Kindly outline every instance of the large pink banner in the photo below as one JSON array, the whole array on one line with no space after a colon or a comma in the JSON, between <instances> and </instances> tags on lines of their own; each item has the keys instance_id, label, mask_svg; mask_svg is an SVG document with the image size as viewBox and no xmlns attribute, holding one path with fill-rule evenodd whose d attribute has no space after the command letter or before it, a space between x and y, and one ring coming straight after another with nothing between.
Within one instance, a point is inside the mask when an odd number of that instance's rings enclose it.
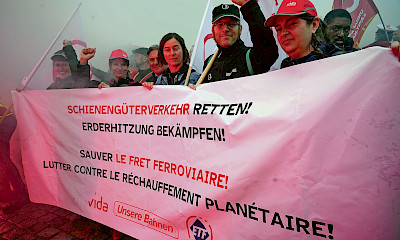
<instances>
[{"instance_id":1,"label":"large pink banner","mask_svg":"<svg viewBox=\"0 0 400 240\"><path fill-rule=\"evenodd\" d=\"M399 239L400 181L400 103L398 95L400 91L400 65L388 49L370 48L365 50L300 65L260 75L202 85L196 91L180 86L157 86L151 91L143 87L36 91L13 92L13 97L19 127L25 175L31 200L62 207L109 226L139 239L385 239Z\"/></svg>"},{"instance_id":2,"label":"large pink banner","mask_svg":"<svg viewBox=\"0 0 400 240\"><path fill-rule=\"evenodd\" d=\"M354 47L358 47L362 37L369 24L373 19L378 12L379 12L376 6L372 0L334 0L333 5L333 9L346 9L350 13L352 18L352 22L351 29L349 37L353 38L354 42Z\"/></svg>"}]
</instances>

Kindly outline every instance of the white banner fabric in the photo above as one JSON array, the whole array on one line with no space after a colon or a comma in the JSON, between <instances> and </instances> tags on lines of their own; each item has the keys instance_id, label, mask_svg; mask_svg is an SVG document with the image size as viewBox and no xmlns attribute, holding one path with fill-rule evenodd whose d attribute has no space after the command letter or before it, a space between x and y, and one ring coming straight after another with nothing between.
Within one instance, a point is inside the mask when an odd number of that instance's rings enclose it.
<instances>
[{"instance_id":1,"label":"white banner fabric","mask_svg":"<svg viewBox=\"0 0 400 240\"><path fill-rule=\"evenodd\" d=\"M36 91L12 92L20 132L24 169L31 200L64 208L140 239L379 239L399 239L400 173L400 64L387 49L371 48L365 50L300 65L260 75L202 85L196 91L180 86L157 86L152 90L141 87Z\"/></svg>"}]
</instances>

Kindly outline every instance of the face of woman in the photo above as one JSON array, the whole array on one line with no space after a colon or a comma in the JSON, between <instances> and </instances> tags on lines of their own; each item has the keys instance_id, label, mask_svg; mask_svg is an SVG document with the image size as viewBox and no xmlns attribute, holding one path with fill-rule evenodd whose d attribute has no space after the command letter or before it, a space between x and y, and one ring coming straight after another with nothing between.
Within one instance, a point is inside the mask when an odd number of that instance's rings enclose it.
<instances>
[{"instance_id":1,"label":"face of woman","mask_svg":"<svg viewBox=\"0 0 400 240\"><path fill-rule=\"evenodd\" d=\"M306 20L300 18L295 16L278 16L276 20L276 24L275 28L277 33L278 40L283 50L288 54L291 59L296 59L307 55L313 50L311 44L312 34L315 33L318 28L319 24L319 18L315 18L312 24L308 25Z\"/></svg>"},{"instance_id":2,"label":"face of woman","mask_svg":"<svg viewBox=\"0 0 400 240\"><path fill-rule=\"evenodd\" d=\"M115 80L117 80L121 78L126 78L127 76L128 67L125 60L121 58L115 58L117 59L113 59L110 65L110 69L112 72Z\"/></svg>"},{"instance_id":3,"label":"face of woman","mask_svg":"<svg viewBox=\"0 0 400 240\"><path fill-rule=\"evenodd\" d=\"M166 42L163 48L163 51L164 57L167 63L170 68L178 68L182 66L183 64L183 50L181 45L174 37Z\"/></svg>"}]
</instances>

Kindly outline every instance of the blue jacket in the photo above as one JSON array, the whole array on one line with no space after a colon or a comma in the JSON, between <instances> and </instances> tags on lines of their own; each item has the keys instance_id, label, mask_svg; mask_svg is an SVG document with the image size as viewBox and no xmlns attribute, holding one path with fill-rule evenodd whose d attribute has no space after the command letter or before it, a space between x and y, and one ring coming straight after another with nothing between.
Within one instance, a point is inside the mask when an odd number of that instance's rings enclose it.
<instances>
[{"instance_id":1,"label":"blue jacket","mask_svg":"<svg viewBox=\"0 0 400 240\"><path fill-rule=\"evenodd\" d=\"M188 64L184 64L176 73L171 73L170 69L168 67L157 79L155 85L184 85L186 78L187 72L189 68ZM191 84L195 85L200 77L200 74L196 72L192 69L191 74L190 72L189 83L187 84Z\"/></svg>"},{"instance_id":2,"label":"blue jacket","mask_svg":"<svg viewBox=\"0 0 400 240\"><path fill-rule=\"evenodd\" d=\"M342 50L333 44L329 43L324 43L318 47L318 51L313 51L307 55L297 59L292 59L288 57L283 60L281 64L281 68L289 67L291 66L313 61L329 57L347 53Z\"/></svg>"}]
</instances>

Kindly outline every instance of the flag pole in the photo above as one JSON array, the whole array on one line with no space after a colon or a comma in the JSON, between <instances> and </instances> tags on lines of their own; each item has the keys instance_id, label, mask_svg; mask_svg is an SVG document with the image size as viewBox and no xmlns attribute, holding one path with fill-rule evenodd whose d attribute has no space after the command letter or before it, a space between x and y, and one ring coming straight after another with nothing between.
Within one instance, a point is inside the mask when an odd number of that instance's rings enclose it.
<instances>
[{"instance_id":1,"label":"flag pole","mask_svg":"<svg viewBox=\"0 0 400 240\"><path fill-rule=\"evenodd\" d=\"M29 75L29 76L24 78L22 82L22 86L20 90L24 90L26 86L29 82L35 73L38 69L40 65L44 60L47 55L58 39L62 33L82 4L82 2L80 2L75 10L66 23L62 28L53 41L45 52L40 60L39 60L34 68ZM0 118L0 124L2 123L4 119L10 111L13 106L13 103L10 104L10 105L4 113Z\"/></svg>"},{"instance_id":2,"label":"flag pole","mask_svg":"<svg viewBox=\"0 0 400 240\"><path fill-rule=\"evenodd\" d=\"M191 60L189 66L188 72L187 73L185 83L184 85L187 86L188 84L189 79L192 68L193 62L196 56L197 49L198 45L200 39L201 31L203 28L205 19L207 14L207 10L208 10L210 6L211 0L208 0L208 2L204 13L203 16L202 20L197 37L192 53Z\"/></svg>"},{"instance_id":3,"label":"flag pole","mask_svg":"<svg viewBox=\"0 0 400 240\"><path fill-rule=\"evenodd\" d=\"M57 35L53 41L45 52L42 57L38 62L28 77L24 78L23 82L23 86L21 90L23 90L27 84L28 84L32 77L38 69L40 65L44 60L47 55L58 39L66 27L72 19L75 14L79 9L82 4L82 2L80 2L77 7L68 20Z\"/></svg>"},{"instance_id":4,"label":"flag pole","mask_svg":"<svg viewBox=\"0 0 400 240\"><path fill-rule=\"evenodd\" d=\"M202 84L203 81L208 72L212 65L214 61L217 56L218 52L218 48L217 47L211 59L207 65L207 66L204 70L202 74L198 80L196 84L196 86Z\"/></svg>"},{"instance_id":5,"label":"flag pole","mask_svg":"<svg viewBox=\"0 0 400 240\"><path fill-rule=\"evenodd\" d=\"M386 37L389 42L390 42L387 30L386 29L385 25L381 16L380 12L378 10L378 15L382 23Z\"/></svg>"}]
</instances>

